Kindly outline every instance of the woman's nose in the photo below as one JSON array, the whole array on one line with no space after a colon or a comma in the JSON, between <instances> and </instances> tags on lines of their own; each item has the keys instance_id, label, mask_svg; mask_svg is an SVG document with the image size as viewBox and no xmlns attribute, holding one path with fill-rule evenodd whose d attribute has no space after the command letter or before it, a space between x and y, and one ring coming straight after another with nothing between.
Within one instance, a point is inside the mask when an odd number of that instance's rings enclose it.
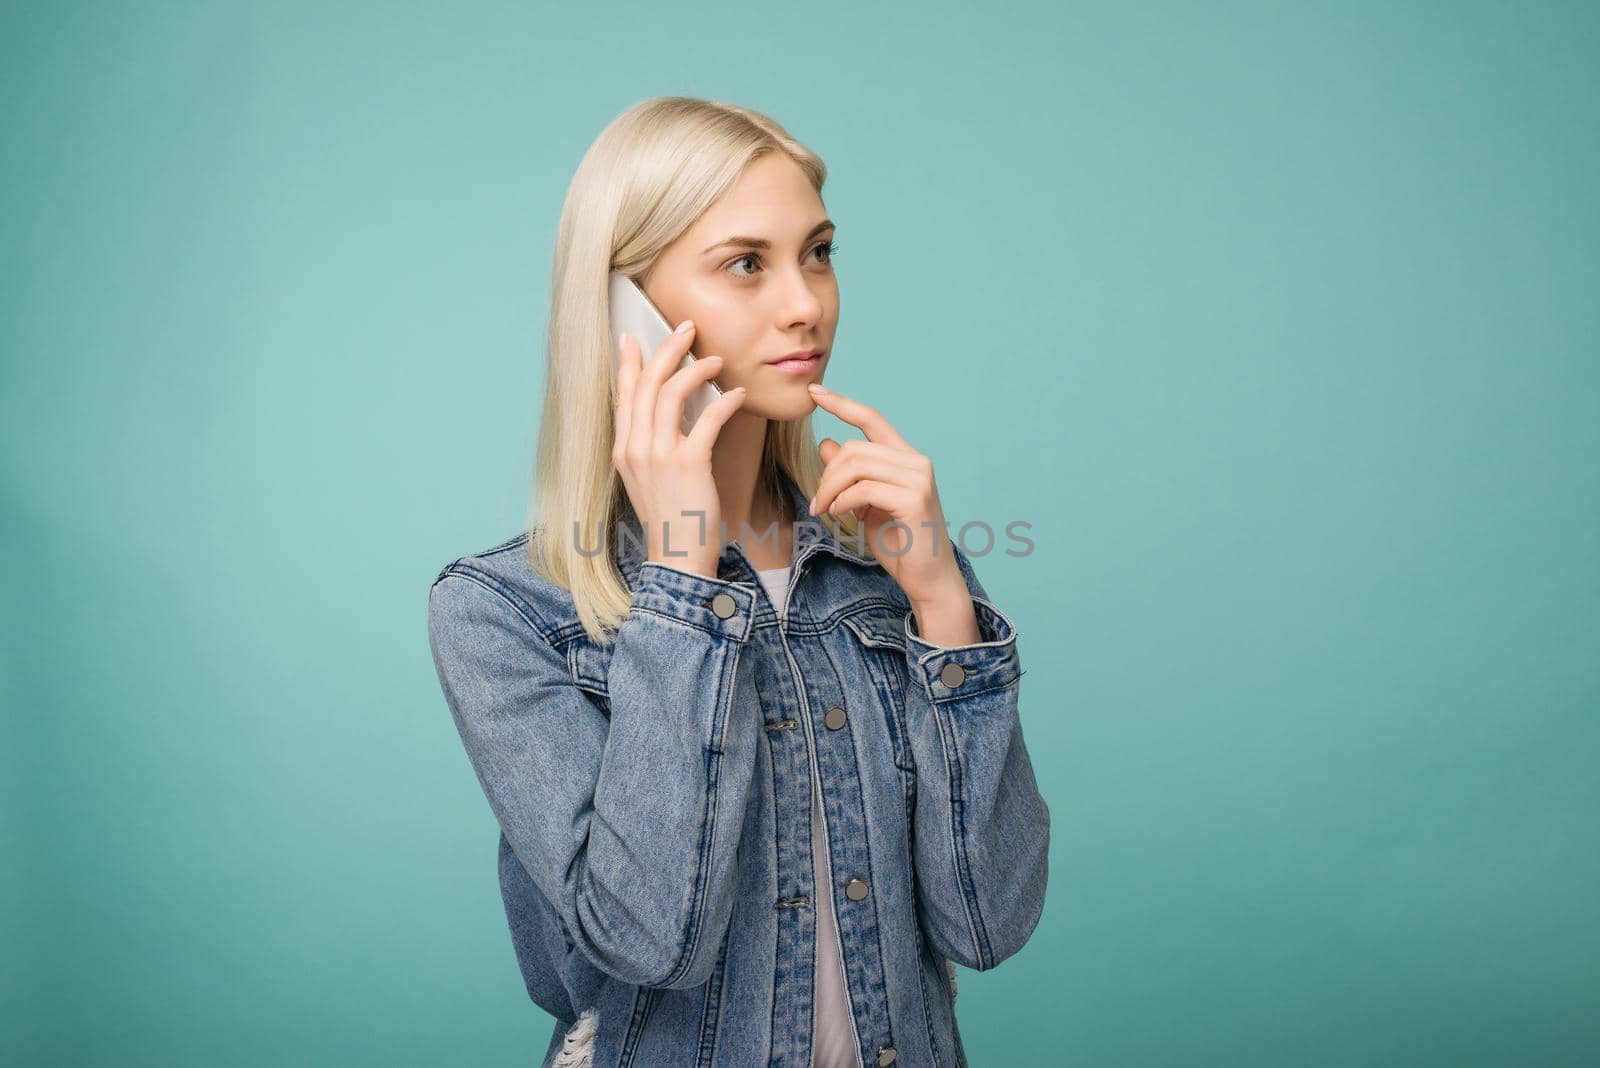
<instances>
[{"instance_id":1,"label":"woman's nose","mask_svg":"<svg viewBox=\"0 0 1600 1068\"><path fill-rule=\"evenodd\" d=\"M821 299L813 289L810 281L802 270L796 269L785 274L782 293L782 312L786 325L812 325L820 318L823 308Z\"/></svg>"}]
</instances>

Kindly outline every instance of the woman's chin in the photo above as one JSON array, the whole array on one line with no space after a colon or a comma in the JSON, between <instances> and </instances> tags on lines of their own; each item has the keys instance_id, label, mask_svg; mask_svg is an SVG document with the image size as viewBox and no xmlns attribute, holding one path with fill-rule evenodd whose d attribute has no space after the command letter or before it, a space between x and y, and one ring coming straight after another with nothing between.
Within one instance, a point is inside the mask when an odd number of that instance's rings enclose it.
<instances>
[{"instance_id":1,"label":"woman's chin","mask_svg":"<svg viewBox=\"0 0 1600 1068\"><path fill-rule=\"evenodd\" d=\"M810 379L798 379L793 385L786 387L767 386L759 391L751 390L749 397L739 411L772 420L791 421L804 418L819 407L807 389Z\"/></svg>"}]
</instances>

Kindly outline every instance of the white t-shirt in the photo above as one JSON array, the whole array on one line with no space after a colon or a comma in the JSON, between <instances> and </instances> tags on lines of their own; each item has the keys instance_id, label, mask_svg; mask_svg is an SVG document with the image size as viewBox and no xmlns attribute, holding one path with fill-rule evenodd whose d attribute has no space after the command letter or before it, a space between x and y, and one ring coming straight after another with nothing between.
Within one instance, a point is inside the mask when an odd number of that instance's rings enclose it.
<instances>
[{"instance_id":1,"label":"white t-shirt","mask_svg":"<svg viewBox=\"0 0 1600 1068\"><path fill-rule=\"evenodd\" d=\"M825 861L822 852L823 833L820 790L814 780L811 809L811 837L816 884L812 898L816 911L815 986L816 994L812 1068L860 1068L861 1062L855 1043L841 961L831 888L823 880ZM757 571L759 579L781 616L784 611L791 568L785 567Z\"/></svg>"}]
</instances>

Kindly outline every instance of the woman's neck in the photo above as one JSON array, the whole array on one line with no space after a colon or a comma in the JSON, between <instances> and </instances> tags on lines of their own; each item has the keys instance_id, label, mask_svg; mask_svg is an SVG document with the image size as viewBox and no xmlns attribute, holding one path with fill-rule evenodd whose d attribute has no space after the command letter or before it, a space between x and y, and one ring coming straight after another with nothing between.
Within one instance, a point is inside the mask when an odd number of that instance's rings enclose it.
<instances>
[{"instance_id":1,"label":"woman's neck","mask_svg":"<svg viewBox=\"0 0 1600 1068\"><path fill-rule=\"evenodd\" d=\"M727 537L741 545L754 566L762 570L789 564L792 552L792 519L788 516L789 502L786 495L775 501L761 476L768 425L767 419L736 412L721 429L712 454L713 477L717 487ZM721 532L709 532L711 536L721 537Z\"/></svg>"}]
</instances>

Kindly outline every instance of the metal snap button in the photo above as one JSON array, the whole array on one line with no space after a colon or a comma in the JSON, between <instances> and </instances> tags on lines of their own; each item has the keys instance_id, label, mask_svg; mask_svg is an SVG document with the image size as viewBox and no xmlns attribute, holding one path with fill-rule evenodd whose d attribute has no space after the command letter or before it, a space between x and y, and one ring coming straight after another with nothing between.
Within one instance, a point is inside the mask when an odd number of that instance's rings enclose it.
<instances>
[{"instance_id":1,"label":"metal snap button","mask_svg":"<svg viewBox=\"0 0 1600 1068\"><path fill-rule=\"evenodd\" d=\"M892 1064L896 1060L897 1052L895 1048L891 1046L885 1046L878 1049L876 1061L877 1065L881 1068Z\"/></svg>"},{"instance_id":2,"label":"metal snap button","mask_svg":"<svg viewBox=\"0 0 1600 1068\"><path fill-rule=\"evenodd\" d=\"M839 730L845 725L847 718L845 710L841 707L836 705L826 710L824 717L824 725L831 730Z\"/></svg>"},{"instance_id":3,"label":"metal snap button","mask_svg":"<svg viewBox=\"0 0 1600 1068\"><path fill-rule=\"evenodd\" d=\"M860 878L852 878L844 889L848 899L859 901L868 896L869 890L868 884Z\"/></svg>"},{"instance_id":4,"label":"metal snap button","mask_svg":"<svg viewBox=\"0 0 1600 1068\"><path fill-rule=\"evenodd\" d=\"M952 662L945 665L940 674L940 680L947 687L952 689L961 685L966 676L966 671L963 666L957 663Z\"/></svg>"},{"instance_id":5,"label":"metal snap button","mask_svg":"<svg viewBox=\"0 0 1600 1068\"><path fill-rule=\"evenodd\" d=\"M737 602L732 596L726 593L719 593L712 598L710 604L713 613L720 619L727 619L733 616L737 610Z\"/></svg>"}]
</instances>

